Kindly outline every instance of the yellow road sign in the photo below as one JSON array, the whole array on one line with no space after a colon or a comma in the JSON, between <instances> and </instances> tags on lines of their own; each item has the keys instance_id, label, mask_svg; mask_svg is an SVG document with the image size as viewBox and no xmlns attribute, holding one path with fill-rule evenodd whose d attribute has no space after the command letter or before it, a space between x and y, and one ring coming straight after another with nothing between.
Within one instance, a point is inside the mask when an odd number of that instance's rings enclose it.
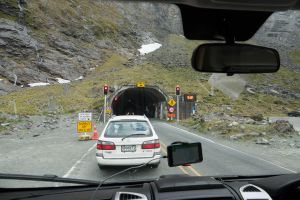
<instances>
[{"instance_id":1,"label":"yellow road sign","mask_svg":"<svg viewBox=\"0 0 300 200\"><path fill-rule=\"evenodd\" d=\"M77 123L77 132L79 133L92 132L92 122L90 121L80 121L78 122Z\"/></svg>"},{"instance_id":2,"label":"yellow road sign","mask_svg":"<svg viewBox=\"0 0 300 200\"><path fill-rule=\"evenodd\" d=\"M176 101L174 99L170 99L168 102L168 103L172 108L176 103Z\"/></svg>"},{"instance_id":3,"label":"yellow road sign","mask_svg":"<svg viewBox=\"0 0 300 200\"><path fill-rule=\"evenodd\" d=\"M106 112L106 114L111 114L112 110L111 109L107 109Z\"/></svg>"},{"instance_id":4,"label":"yellow road sign","mask_svg":"<svg viewBox=\"0 0 300 200\"><path fill-rule=\"evenodd\" d=\"M142 88L146 87L145 86L145 83L143 82L138 82L137 85L137 87Z\"/></svg>"}]
</instances>

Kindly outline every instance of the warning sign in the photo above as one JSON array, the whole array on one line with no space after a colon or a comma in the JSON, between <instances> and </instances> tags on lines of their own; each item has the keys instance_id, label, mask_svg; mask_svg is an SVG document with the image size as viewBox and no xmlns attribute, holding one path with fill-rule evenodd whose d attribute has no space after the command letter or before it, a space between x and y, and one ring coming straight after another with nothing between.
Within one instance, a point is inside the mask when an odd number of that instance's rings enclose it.
<instances>
[{"instance_id":1,"label":"warning sign","mask_svg":"<svg viewBox=\"0 0 300 200\"><path fill-rule=\"evenodd\" d=\"M145 86L145 82L138 82L137 85L138 88L144 88Z\"/></svg>"},{"instance_id":2,"label":"warning sign","mask_svg":"<svg viewBox=\"0 0 300 200\"><path fill-rule=\"evenodd\" d=\"M92 122L90 121L81 121L77 122L77 132L80 133L85 133L92 132Z\"/></svg>"},{"instance_id":3,"label":"warning sign","mask_svg":"<svg viewBox=\"0 0 300 200\"><path fill-rule=\"evenodd\" d=\"M176 101L174 99L170 99L168 102L168 103L172 108L176 103Z\"/></svg>"},{"instance_id":4,"label":"warning sign","mask_svg":"<svg viewBox=\"0 0 300 200\"><path fill-rule=\"evenodd\" d=\"M175 118L176 116L176 114L174 113L168 113L167 117L168 115L168 118Z\"/></svg>"},{"instance_id":5,"label":"warning sign","mask_svg":"<svg viewBox=\"0 0 300 200\"><path fill-rule=\"evenodd\" d=\"M169 107L169 109L168 109L170 113L173 113L175 109L173 108L175 107Z\"/></svg>"},{"instance_id":6,"label":"warning sign","mask_svg":"<svg viewBox=\"0 0 300 200\"><path fill-rule=\"evenodd\" d=\"M92 121L92 113L79 113L78 116L78 120L81 121Z\"/></svg>"}]
</instances>

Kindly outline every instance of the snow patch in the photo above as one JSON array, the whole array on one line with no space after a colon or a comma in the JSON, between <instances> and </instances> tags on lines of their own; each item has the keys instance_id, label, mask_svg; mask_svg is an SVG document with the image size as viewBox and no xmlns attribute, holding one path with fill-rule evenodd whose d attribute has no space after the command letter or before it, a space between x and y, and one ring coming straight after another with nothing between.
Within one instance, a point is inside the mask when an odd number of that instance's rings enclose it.
<instances>
[{"instance_id":1,"label":"snow patch","mask_svg":"<svg viewBox=\"0 0 300 200\"><path fill-rule=\"evenodd\" d=\"M152 44L142 45L140 49L137 50L139 51L141 55L144 55L154 51L160 48L162 45L158 43L150 43Z\"/></svg>"},{"instance_id":2,"label":"snow patch","mask_svg":"<svg viewBox=\"0 0 300 200\"><path fill-rule=\"evenodd\" d=\"M27 84L31 87L42 86L51 85L49 83L39 82L37 83L31 83Z\"/></svg>"},{"instance_id":3,"label":"snow patch","mask_svg":"<svg viewBox=\"0 0 300 200\"><path fill-rule=\"evenodd\" d=\"M81 76L75 79L76 80L82 80L83 78L83 76Z\"/></svg>"},{"instance_id":4,"label":"snow patch","mask_svg":"<svg viewBox=\"0 0 300 200\"><path fill-rule=\"evenodd\" d=\"M69 83L70 83L70 80L66 80L61 78L56 78L58 83L62 84Z\"/></svg>"},{"instance_id":5,"label":"snow patch","mask_svg":"<svg viewBox=\"0 0 300 200\"><path fill-rule=\"evenodd\" d=\"M94 66L93 68L89 68L90 72L91 71L95 70Z\"/></svg>"}]
</instances>

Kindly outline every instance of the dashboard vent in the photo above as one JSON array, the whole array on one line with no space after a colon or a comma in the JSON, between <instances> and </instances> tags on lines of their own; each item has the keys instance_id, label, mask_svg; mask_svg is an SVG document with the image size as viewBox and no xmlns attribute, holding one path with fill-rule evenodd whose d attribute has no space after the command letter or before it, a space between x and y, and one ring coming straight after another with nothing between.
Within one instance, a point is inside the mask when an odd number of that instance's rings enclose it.
<instances>
[{"instance_id":1,"label":"dashboard vent","mask_svg":"<svg viewBox=\"0 0 300 200\"><path fill-rule=\"evenodd\" d=\"M259 192L261 191L257 188L251 185L248 186L243 189L243 192Z\"/></svg>"},{"instance_id":2,"label":"dashboard vent","mask_svg":"<svg viewBox=\"0 0 300 200\"><path fill-rule=\"evenodd\" d=\"M268 193L261 188L257 186L250 184L246 184L248 185L245 185L240 188L240 192L244 200L272 200Z\"/></svg>"},{"instance_id":3,"label":"dashboard vent","mask_svg":"<svg viewBox=\"0 0 300 200\"><path fill-rule=\"evenodd\" d=\"M138 193L128 192L117 192L115 196L115 200L148 200L148 197L147 199L146 195Z\"/></svg>"}]
</instances>

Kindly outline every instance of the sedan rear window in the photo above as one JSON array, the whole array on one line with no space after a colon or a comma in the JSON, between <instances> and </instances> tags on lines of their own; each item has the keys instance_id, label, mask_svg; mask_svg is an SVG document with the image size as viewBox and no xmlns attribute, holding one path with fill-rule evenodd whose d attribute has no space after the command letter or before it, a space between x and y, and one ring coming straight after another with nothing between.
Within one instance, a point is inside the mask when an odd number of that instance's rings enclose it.
<instances>
[{"instance_id":1,"label":"sedan rear window","mask_svg":"<svg viewBox=\"0 0 300 200\"><path fill-rule=\"evenodd\" d=\"M108 125L104 135L106 137L123 137L134 134L139 134L135 137L147 137L152 136L152 132L150 127L147 121L112 121Z\"/></svg>"}]
</instances>

